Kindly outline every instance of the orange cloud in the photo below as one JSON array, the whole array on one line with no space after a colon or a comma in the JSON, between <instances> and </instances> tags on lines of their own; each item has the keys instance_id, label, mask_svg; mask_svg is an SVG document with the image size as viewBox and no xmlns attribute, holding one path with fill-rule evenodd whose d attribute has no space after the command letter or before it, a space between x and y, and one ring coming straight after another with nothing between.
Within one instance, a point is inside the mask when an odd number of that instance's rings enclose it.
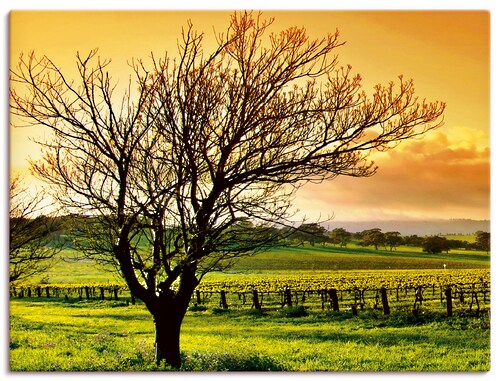
<instances>
[{"instance_id":1,"label":"orange cloud","mask_svg":"<svg viewBox=\"0 0 500 381\"><path fill-rule=\"evenodd\" d=\"M320 186L308 185L301 190L297 199L297 205L309 216L317 215L319 211L323 211L322 216L326 217L328 213L334 212L337 220L400 218L464 218L485 219L489 218L490 177L490 147L477 146L472 138L460 145L460 134L449 136L437 131L422 140L408 141L396 149L379 156L375 163L379 166L378 174L370 178L338 178Z\"/></svg>"}]
</instances>

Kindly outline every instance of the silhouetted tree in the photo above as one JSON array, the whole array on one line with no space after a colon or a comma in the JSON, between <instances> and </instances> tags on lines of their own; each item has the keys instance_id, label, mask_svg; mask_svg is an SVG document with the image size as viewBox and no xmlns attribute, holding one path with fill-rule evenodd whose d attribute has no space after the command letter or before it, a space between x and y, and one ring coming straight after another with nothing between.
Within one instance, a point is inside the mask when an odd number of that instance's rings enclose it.
<instances>
[{"instance_id":1,"label":"silhouetted tree","mask_svg":"<svg viewBox=\"0 0 500 381\"><path fill-rule=\"evenodd\" d=\"M269 32L271 21L247 12L233 15L226 33L216 34L217 46L210 52L203 51L203 38L189 22L178 43L178 56L150 57L150 64L140 61L132 62L136 80L122 98L115 94L116 87L107 71L108 61L99 59L95 50L85 57L77 55L78 79L67 78L50 58L21 57L18 67L11 72L11 110L30 124L47 126L55 134L43 144L46 157L33 167L39 176L58 188L57 199L68 209L98 217L98 229L89 230L88 252L115 263L135 297L142 299L154 318L156 330L156 358L178 368L181 362L179 344L180 327L193 291L207 272L218 268L238 257L269 247L259 236L240 245L232 227L243 218L248 218L263 229L290 220L289 208L296 190L307 182L319 182L341 175L361 177L374 175L376 168L367 156L374 150L383 151L440 125L444 104L417 100L412 80L406 81L402 77L387 86L377 85L371 95L361 90L361 76L351 74L351 66L339 67L336 55L340 42L338 32L320 39L310 39L303 28L293 27L276 34ZM137 243L148 240L147 250Z\"/></svg>"}]
</instances>

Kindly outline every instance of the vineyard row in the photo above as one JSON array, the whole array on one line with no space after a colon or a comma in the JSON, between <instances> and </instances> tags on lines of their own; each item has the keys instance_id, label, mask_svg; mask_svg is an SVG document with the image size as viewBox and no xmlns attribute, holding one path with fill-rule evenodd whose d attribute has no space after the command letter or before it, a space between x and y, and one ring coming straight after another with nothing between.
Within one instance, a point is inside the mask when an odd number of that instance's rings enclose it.
<instances>
[{"instance_id":1,"label":"vineyard row","mask_svg":"<svg viewBox=\"0 0 500 381\"><path fill-rule=\"evenodd\" d=\"M411 288L398 288L390 289L383 287L379 289L360 289L338 290L334 288L315 290L295 290L288 288L281 291L260 291L256 289L244 292L212 291L204 291L196 290L193 296L193 305L198 308L211 305L226 309L233 307L245 306L259 310L265 308L280 308L306 305L310 307L316 306L333 311L340 311L341 307L350 309L355 316L359 310L371 309L380 310L386 315L390 314L392 305L399 309L410 306L415 314L421 309L424 301L428 303L434 302L446 307L446 316L451 316L455 305L468 308L470 313L474 307L477 314L482 310L489 308L490 296L489 284L483 282L478 284L474 283L443 287L429 286L419 286ZM77 297L80 301L84 299L91 300L119 300L125 298L127 304L135 304L135 300L126 287L116 284L89 286L59 285L55 287L47 286L35 286L11 287L11 297L34 297L59 298L63 297L67 300Z\"/></svg>"},{"instance_id":2,"label":"vineyard row","mask_svg":"<svg viewBox=\"0 0 500 381\"><path fill-rule=\"evenodd\" d=\"M355 316L359 310L371 309L382 310L385 315L390 314L391 308L389 304L393 304L399 309L410 306L414 313L418 313L424 301L428 303L438 303L446 307L447 316L451 316L454 305L462 307L467 305L470 313L475 306L477 314L482 310L489 309L490 297L490 290L482 285L472 284L467 285L463 284L459 286L442 288L417 286L413 289L387 289L383 287L379 289L369 289L361 290L357 289L340 291L333 288L315 291L295 291L291 289L286 289L281 292L261 292L257 291L236 293L238 301L233 300L233 305L240 303L243 306L251 303L251 308L262 309L265 303L268 308L276 307L310 306L321 305L322 311L326 308L335 312L341 310L341 305L350 309ZM211 299L218 299L218 306L224 309L229 309L228 296L232 294L222 290L218 292L204 292L196 291L196 305L205 305Z\"/></svg>"}]
</instances>

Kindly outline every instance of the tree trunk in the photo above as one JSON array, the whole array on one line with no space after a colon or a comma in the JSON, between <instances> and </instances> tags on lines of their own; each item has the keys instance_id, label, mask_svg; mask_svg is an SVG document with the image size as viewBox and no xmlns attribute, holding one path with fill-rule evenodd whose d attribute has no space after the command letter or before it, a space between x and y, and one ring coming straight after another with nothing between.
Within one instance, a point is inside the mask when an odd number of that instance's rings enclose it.
<instances>
[{"instance_id":1,"label":"tree trunk","mask_svg":"<svg viewBox=\"0 0 500 381\"><path fill-rule=\"evenodd\" d=\"M180 348L180 332L182 320L182 317L177 316L173 316L170 314L160 314L162 313L154 315L155 331L155 355L156 363L160 366L161 361L165 359L166 364L179 369L181 365Z\"/></svg>"},{"instance_id":2,"label":"tree trunk","mask_svg":"<svg viewBox=\"0 0 500 381\"><path fill-rule=\"evenodd\" d=\"M177 369L181 367L180 346L180 337L181 325L188 308L192 294L199 282L194 275L194 270L185 268L180 277L179 287L177 293L170 289L163 289L150 308L148 307L154 318L155 328L155 358L158 365L165 359L166 364Z\"/></svg>"},{"instance_id":3,"label":"tree trunk","mask_svg":"<svg viewBox=\"0 0 500 381\"><path fill-rule=\"evenodd\" d=\"M158 366L164 359L166 364L177 369L181 367L180 344L180 336L181 324L189 305L193 293L199 282L196 276L196 260L187 266L181 268L177 267L172 271L164 281L157 283L157 278L145 286L140 282L134 269L127 236L123 236L115 247L115 254L120 263L120 268L130 290L132 299L136 298L142 300L154 318L155 332L155 359ZM172 283L179 278L177 291L171 289ZM192 257L198 257L192 253Z\"/></svg>"}]
</instances>

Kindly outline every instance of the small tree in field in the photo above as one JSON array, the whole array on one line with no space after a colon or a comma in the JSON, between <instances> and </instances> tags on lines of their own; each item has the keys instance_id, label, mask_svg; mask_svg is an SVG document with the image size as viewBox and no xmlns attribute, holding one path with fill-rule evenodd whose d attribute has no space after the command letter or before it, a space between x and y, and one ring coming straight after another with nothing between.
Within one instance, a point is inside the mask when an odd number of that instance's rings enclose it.
<instances>
[{"instance_id":1,"label":"small tree in field","mask_svg":"<svg viewBox=\"0 0 500 381\"><path fill-rule=\"evenodd\" d=\"M38 175L59 189L56 196L66 208L90 215L86 239L80 245L86 252L116 265L135 297L142 299L154 318L156 333L156 358L176 367L181 365L179 342L181 324L194 290L206 272L229 266L235 258L266 248L273 239L274 224L285 223L292 216L288 213L295 191L307 182L320 182L341 175L360 177L373 175L376 169L368 159L369 152L389 149L403 141L440 126L445 104L419 101L415 95L412 81L399 80L386 86L378 85L370 95L361 90L361 76L352 74L350 67L339 67L335 54L341 45L338 32L320 39L309 39L304 29L292 27L277 34L269 32L271 22L247 12L232 15L227 31L217 36L217 47L210 52L203 51L203 34L198 34L190 23L178 43L178 56L150 57L150 64L140 61L131 64L135 74L134 90L118 98L106 67L108 62L98 58L96 50L84 57L77 55L78 79L69 79L47 57L22 56L17 68L12 71L11 109L33 125L44 125L54 132L53 138L43 143L45 158L32 166ZM249 234L247 221L252 221L255 234Z\"/></svg>"},{"instance_id":2,"label":"small tree in field","mask_svg":"<svg viewBox=\"0 0 500 381\"><path fill-rule=\"evenodd\" d=\"M477 231L475 234L475 244L478 249L481 250L486 251L484 252L489 253L491 244L490 243L491 237L490 239L491 234L488 232L481 231Z\"/></svg>"},{"instance_id":3,"label":"small tree in field","mask_svg":"<svg viewBox=\"0 0 500 381\"><path fill-rule=\"evenodd\" d=\"M428 253L435 254L443 252L443 251L448 252L450 249L447 239L445 237L435 236L424 237L426 238L423 241L422 247L423 251Z\"/></svg>"},{"instance_id":4,"label":"small tree in field","mask_svg":"<svg viewBox=\"0 0 500 381\"><path fill-rule=\"evenodd\" d=\"M386 239L385 235L380 231L382 230L378 228L374 228L372 229L366 230L362 232L362 239L361 244L364 246L368 246L373 245L376 251L377 249L378 251L379 246L385 244L385 239Z\"/></svg>"},{"instance_id":5,"label":"small tree in field","mask_svg":"<svg viewBox=\"0 0 500 381\"><path fill-rule=\"evenodd\" d=\"M301 245L305 242L309 242L310 246L315 246L316 243L326 243L328 240L327 232L325 228L318 223L302 223L296 230L295 228L293 232L290 236L290 238L299 241Z\"/></svg>"},{"instance_id":6,"label":"small tree in field","mask_svg":"<svg viewBox=\"0 0 500 381\"><path fill-rule=\"evenodd\" d=\"M330 239L333 244L337 244L341 247L346 247L352 235L351 233L347 231L343 228L334 228L330 233Z\"/></svg>"},{"instance_id":7,"label":"small tree in field","mask_svg":"<svg viewBox=\"0 0 500 381\"><path fill-rule=\"evenodd\" d=\"M387 246L389 246L390 250L390 251L394 250L401 244L403 240L400 233L398 232L388 232L384 233L384 240Z\"/></svg>"},{"instance_id":8,"label":"small tree in field","mask_svg":"<svg viewBox=\"0 0 500 381\"><path fill-rule=\"evenodd\" d=\"M40 273L48 269L54 262L54 257L62 250L63 244L55 238L54 233L61 227L57 219L49 215L44 215L44 196L42 192L31 194L27 188L22 185L20 177L15 177L10 180L10 207L9 220L10 224L9 247L9 282L19 281Z\"/></svg>"}]
</instances>

